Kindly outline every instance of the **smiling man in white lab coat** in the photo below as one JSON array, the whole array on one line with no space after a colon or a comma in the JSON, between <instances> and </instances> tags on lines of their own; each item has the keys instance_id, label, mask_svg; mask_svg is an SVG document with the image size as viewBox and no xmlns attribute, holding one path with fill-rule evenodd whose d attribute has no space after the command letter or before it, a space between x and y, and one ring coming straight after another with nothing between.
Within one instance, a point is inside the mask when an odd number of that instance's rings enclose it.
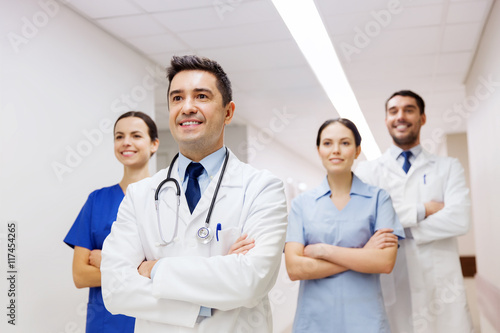
<instances>
[{"instance_id":1,"label":"smiling man in white lab coat","mask_svg":"<svg viewBox=\"0 0 500 333\"><path fill-rule=\"evenodd\" d=\"M401 246L393 273L381 279L385 301L392 332L403 333L441 333L445 332L462 333L470 333L472 329L459 258L456 237L464 234L469 230L470 216L470 205L469 192L466 186L463 168L456 158L435 156L424 150L420 144L420 128L426 123L425 105L423 99L413 91L403 90L393 94L386 102L386 125L393 140L393 145L378 159L360 164L356 170L356 175L366 182L386 189L390 194L396 211L407 235L405 240L400 241Z\"/></svg>"},{"instance_id":2,"label":"smiling man in white lab coat","mask_svg":"<svg viewBox=\"0 0 500 333\"><path fill-rule=\"evenodd\" d=\"M236 105L232 100L230 82L220 65L212 60L195 56L174 57L168 70L169 85L168 96L170 130L179 147L179 157L171 166L171 177L177 180L180 186L180 206L177 207L176 187L173 181L164 183L159 194L159 223L155 207L155 190L166 177L167 169L162 170L152 177L129 186L110 234L105 241L102 252L102 289L105 306L110 312L136 317L136 332L248 332L263 333L273 331L268 293L276 281L284 244L287 220L286 202L282 182L267 171L259 171L240 161L229 150L227 155L223 140L225 126L231 122ZM207 243L198 238L198 231L205 225L212 201L214 205L209 224L214 238ZM190 176L190 164L201 163L200 173ZM222 175L223 164L227 158L227 168ZM220 190L216 193L217 183L221 177ZM178 208L178 224L175 219Z\"/></svg>"}]
</instances>

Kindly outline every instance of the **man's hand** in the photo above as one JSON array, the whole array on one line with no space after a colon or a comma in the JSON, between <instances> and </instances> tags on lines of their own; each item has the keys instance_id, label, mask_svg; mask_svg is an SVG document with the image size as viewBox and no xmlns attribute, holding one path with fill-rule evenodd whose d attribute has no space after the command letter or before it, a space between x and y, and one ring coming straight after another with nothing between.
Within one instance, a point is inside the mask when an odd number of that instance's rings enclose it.
<instances>
[{"instance_id":1,"label":"man's hand","mask_svg":"<svg viewBox=\"0 0 500 333\"><path fill-rule=\"evenodd\" d=\"M374 234L364 246L363 248L378 249L383 249L389 247L397 246L398 242L398 237L392 233L394 229L386 228L378 229Z\"/></svg>"},{"instance_id":2,"label":"man's hand","mask_svg":"<svg viewBox=\"0 0 500 333\"><path fill-rule=\"evenodd\" d=\"M153 267L156 263L159 260L151 260L149 261L145 260L139 265L138 270L139 274L145 277L150 278L151 278L151 272Z\"/></svg>"},{"instance_id":3,"label":"man's hand","mask_svg":"<svg viewBox=\"0 0 500 333\"><path fill-rule=\"evenodd\" d=\"M244 234L240 236L230 248L228 254L246 254L251 249L255 246L255 240L253 239L247 239L248 235Z\"/></svg>"},{"instance_id":4,"label":"man's hand","mask_svg":"<svg viewBox=\"0 0 500 333\"><path fill-rule=\"evenodd\" d=\"M431 201L429 202L424 203L425 211L425 217L427 217L436 213L445 207L443 202Z\"/></svg>"},{"instance_id":5,"label":"man's hand","mask_svg":"<svg viewBox=\"0 0 500 333\"><path fill-rule=\"evenodd\" d=\"M95 249L90 252L89 259L89 264L98 268L100 268L101 260L101 250Z\"/></svg>"}]
</instances>

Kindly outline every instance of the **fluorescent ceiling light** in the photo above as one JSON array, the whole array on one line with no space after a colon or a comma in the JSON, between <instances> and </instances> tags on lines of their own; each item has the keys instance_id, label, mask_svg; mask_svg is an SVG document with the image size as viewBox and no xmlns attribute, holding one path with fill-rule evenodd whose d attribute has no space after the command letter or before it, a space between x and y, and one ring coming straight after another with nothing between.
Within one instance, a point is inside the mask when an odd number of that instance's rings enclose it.
<instances>
[{"instance_id":1,"label":"fluorescent ceiling light","mask_svg":"<svg viewBox=\"0 0 500 333\"><path fill-rule=\"evenodd\" d=\"M381 152L367 123L341 65L339 58L333 46L313 0L292 1L288 0L272 0L272 1L319 81L333 105L341 117L349 119L355 123L362 137L362 150L368 160L374 159L380 156Z\"/></svg>"}]
</instances>

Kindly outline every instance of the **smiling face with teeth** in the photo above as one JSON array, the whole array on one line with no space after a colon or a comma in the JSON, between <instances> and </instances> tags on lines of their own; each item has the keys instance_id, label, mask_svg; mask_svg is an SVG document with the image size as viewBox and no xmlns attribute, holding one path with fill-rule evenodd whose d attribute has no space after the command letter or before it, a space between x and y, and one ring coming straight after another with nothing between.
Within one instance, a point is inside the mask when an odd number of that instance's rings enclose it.
<instances>
[{"instance_id":1,"label":"smiling face with teeth","mask_svg":"<svg viewBox=\"0 0 500 333\"><path fill-rule=\"evenodd\" d=\"M407 150L419 144L420 142L420 127L426 123L426 117L425 113L421 113L415 98L407 96L396 95L387 102L386 117L385 122L389 132L394 142L394 144L404 150Z\"/></svg>"},{"instance_id":2,"label":"smiling face with teeth","mask_svg":"<svg viewBox=\"0 0 500 333\"><path fill-rule=\"evenodd\" d=\"M114 135L114 148L116 159L126 167L137 169L143 168L146 164L147 165L152 154L153 154L157 151L159 144L158 139L152 140L149 134L149 128L142 118L131 116L118 120L115 126Z\"/></svg>"},{"instance_id":3,"label":"smiling face with teeth","mask_svg":"<svg viewBox=\"0 0 500 333\"><path fill-rule=\"evenodd\" d=\"M221 93L218 88L216 77L210 72L199 70L185 70L176 74L172 79L168 96L170 130L179 147L181 153L192 160L197 162L223 147L224 127L231 122L234 113L235 105L232 101L224 105Z\"/></svg>"}]
</instances>

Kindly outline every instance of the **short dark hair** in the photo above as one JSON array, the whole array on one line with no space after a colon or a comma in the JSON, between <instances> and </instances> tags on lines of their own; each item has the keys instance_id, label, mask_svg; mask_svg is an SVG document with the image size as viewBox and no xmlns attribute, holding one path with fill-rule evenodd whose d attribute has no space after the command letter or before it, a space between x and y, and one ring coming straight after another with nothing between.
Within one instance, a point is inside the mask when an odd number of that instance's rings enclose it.
<instances>
[{"instance_id":1,"label":"short dark hair","mask_svg":"<svg viewBox=\"0 0 500 333\"><path fill-rule=\"evenodd\" d=\"M172 80L178 72L189 70L199 70L208 72L214 75L217 81L217 86L222 96L224 106L232 101L232 93L231 82L221 66L215 61L205 57L199 57L195 55L187 55L183 56L173 56L171 60L171 66L167 68L167 77L169 81L167 96L170 92L170 87Z\"/></svg>"},{"instance_id":2,"label":"short dark hair","mask_svg":"<svg viewBox=\"0 0 500 333\"><path fill-rule=\"evenodd\" d=\"M338 118L334 119L330 119L324 122L320 127L318 131L316 142L317 147L319 147L320 146L321 138L322 131L328 126L331 124L335 123L339 123L343 125L352 131L355 141L356 148L357 147L359 147L362 139L360 134L355 124L350 120L346 118Z\"/></svg>"},{"instance_id":3,"label":"short dark hair","mask_svg":"<svg viewBox=\"0 0 500 333\"><path fill-rule=\"evenodd\" d=\"M385 106L386 112L388 103L393 97L398 96L412 97L415 99L420 111L420 115L425 113L425 105L424 101L421 96L420 96L412 91L408 90L402 90L392 94L386 101Z\"/></svg>"},{"instance_id":4,"label":"short dark hair","mask_svg":"<svg viewBox=\"0 0 500 333\"><path fill-rule=\"evenodd\" d=\"M129 111L119 116L114 125L113 132L115 131L118 121L124 118L131 117L136 117L141 119L144 121L148 128L148 133L152 142L159 138L158 137L158 132L157 127L155 123L150 116L140 111Z\"/></svg>"}]
</instances>

